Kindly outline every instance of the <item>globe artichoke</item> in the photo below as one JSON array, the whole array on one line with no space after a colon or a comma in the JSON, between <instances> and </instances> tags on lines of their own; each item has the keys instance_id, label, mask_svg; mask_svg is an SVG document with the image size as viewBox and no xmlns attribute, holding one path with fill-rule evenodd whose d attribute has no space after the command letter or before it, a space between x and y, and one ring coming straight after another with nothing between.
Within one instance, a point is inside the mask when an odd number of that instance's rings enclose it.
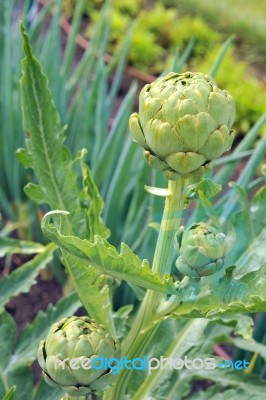
<instances>
[{"instance_id":1,"label":"globe artichoke","mask_svg":"<svg viewBox=\"0 0 266 400\"><path fill-rule=\"evenodd\" d=\"M69 318L65 318L54 324L52 326L45 341L41 341L39 347L37 357L42 370L45 381L52 386L61 386L65 392L74 397L79 397L87 395L94 390L100 390L105 388L114 380L116 376L110 368L100 368L95 369L89 368L89 362L98 357L110 358L119 357L120 353L119 344L105 329L102 325L86 316L82 317L73 316ZM84 365L81 363L87 361Z\"/></svg>"},{"instance_id":2,"label":"globe artichoke","mask_svg":"<svg viewBox=\"0 0 266 400\"><path fill-rule=\"evenodd\" d=\"M235 114L235 103L229 92L219 89L216 83L210 76L199 73L188 72L181 74L172 72L167 75L158 79L154 82L145 86L140 93L139 104L139 114L133 113L130 117L129 125L133 140L145 149L144 155L149 164L155 168L162 169L167 179L176 179L181 175L192 175L203 173L211 161L217 158L231 147L234 137L234 132L230 129L233 123Z\"/></svg>"},{"instance_id":3,"label":"globe artichoke","mask_svg":"<svg viewBox=\"0 0 266 400\"><path fill-rule=\"evenodd\" d=\"M177 258L176 265L177 269L183 274L193 278L197 278L214 274L221 269L224 264L224 258L228 253L231 250L234 238L231 236L224 233L219 229L202 222L200 223L194 223L183 232L179 252L180 256Z\"/></svg>"}]
</instances>

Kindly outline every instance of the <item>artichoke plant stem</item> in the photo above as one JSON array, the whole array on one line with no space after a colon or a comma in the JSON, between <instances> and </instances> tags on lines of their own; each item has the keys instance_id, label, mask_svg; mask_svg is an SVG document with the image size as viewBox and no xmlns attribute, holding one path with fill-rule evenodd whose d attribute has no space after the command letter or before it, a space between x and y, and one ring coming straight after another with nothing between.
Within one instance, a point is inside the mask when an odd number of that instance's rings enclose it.
<instances>
[{"instance_id":1,"label":"artichoke plant stem","mask_svg":"<svg viewBox=\"0 0 266 400\"><path fill-rule=\"evenodd\" d=\"M180 227L185 206L185 176L182 175L178 180L169 180L168 186L169 196L166 197L164 211L162 219L158 238L154 256L152 268L153 272L157 272L161 275L171 272L172 261L175 252L174 239L176 232Z\"/></svg>"},{"instance_id":2,"label":"artichoke plant stem","mask_svg":"<svg viewBox=\"0 0 266 400\"><path fill-rule=\"evenodd\" d=\"M164 210L157 242L153 261L152 270L162 275L166 273L170 273L172 264L173 257L175 253L174 238L176 232L181 225L183 213L185 206L185 177L180 177L180 179L175 181L169 181L168 187L169 195L166 197ZM155 291L147 290L146 294L142 302L132 327L122 347L122 357L126 355L128 359L132 359L143 354L149 343L156 332L162 320L156 313L158 307L161 300L161 294ZM127 387L132 371L124 369L120 373L113 385L104 395L104 400L124 400Z\"/></svg>"}]
</instances>

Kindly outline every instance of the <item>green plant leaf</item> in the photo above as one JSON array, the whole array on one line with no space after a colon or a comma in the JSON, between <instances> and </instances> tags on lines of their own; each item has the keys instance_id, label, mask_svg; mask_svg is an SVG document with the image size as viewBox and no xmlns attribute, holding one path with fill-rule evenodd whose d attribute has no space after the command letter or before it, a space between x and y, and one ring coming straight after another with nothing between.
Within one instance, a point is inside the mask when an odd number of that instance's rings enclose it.
<instances>
[{"instance_id":1,"label":"green plant leaf","mask_svg":"<svg viewBox=\"0 0 266 400\"><path fill-rule=\"evenodd\" d=\"M83 160L86 151L80 151L74 160L69 151L64 145L64 130L61 126L59 115L55 108L51 94L48 88L48 81L41 68L39 61L33 56L24 27L21 25L24 49L26 57L23 61L22 66L21 92L23 121L24 127L29 136L26 142L27 146L27 159L31 161L31 165L37 177L38 185L30 183L25 188L26 193L37 203L47 203L51 209L61 209L70 211L69 228L71 232L82 237L92 238L96 234L100 235L105 238L109 236L109 231L102 222L101 215L103 208L103 202L89 171ZM108 287L102 288L103 277L98 278L98 272L91 266L84 270L80 265L78 270L73 262L69 262L71 256L65 253L66 257L65 263L76 286L82 302L92 318L96 318L110 328L111 324L108 320L110 302ZM80 191L74 166L80 161L83 178L83 189ZM86 272L86 277L92 286L89 294L84 285L84 275L80 273L81 269ZM99 309L96 300L98 296L103 296L100 302L106 306Z\"/></svg>"},{"instance_id":2,"label":"green plant leaf","mask_svg":"<svg viewBox=\"0 0 266 400\"><path fill-rule=\"evenodd\" d=\"M97 235L92 243L87 240L83 240L77 237L65 234L66 218L66 212L58 210L47 213L42 220L42 229L48 238L58 244L61 249L68 252L82 261L92 265L98 269L103 273L107 274L119 279L123 279L129 282L149 289L170 293L175 293L176 291L174 284L169 276L163 277L157 274L151 272L147 260L142 260L132 252L126 244L122 243L120 253L104 239ZM54 224L50 222L51 217L60 220L60 229Z\"/></svg>"},{"instance_id":3,"label":"green plant leaf","mask_svg":"<svg viewBox=\"0 0 266 400\"><path fill-rule=\"evenodd\" d=\"M225 333L227 338L234 327L234 332L250 336L250 327L253 323L252 319L248 317L241 323L238 316L230 316L208 319L203 318L187 320L182 318L175 321L171 320L167 320L163 322L156 334L153 341L153 346L149 352L150 357L155 357L159 358L163 353L165 358L173 359L186 357L189 359L199 358L203 359L208 358L217 358L213 354L213 348L216 343L217 335ZM180 399L186 398L193 387L191 382L194 377L190 377L190 372L185 367L178 371L165 368L155 369L151 374L146 377L145 381L138 382L138 387L132 382L131 388L135 387L134 400L140 398L169 399L177 398ZM226 371L229 375L231 371Z\"/></svg>"},{"instance_id":4,"label":"green plant leaf","mask_svg":"<svg viewBox=\"0 0 266 400\"><path fill-rule=\"evenodd\" d=\"M265 211L266 197L266 186L263 186L258 190L253 198L252 202L251 211L251 215L253 226L254 234L258 234L266 225L266 215Z\"/></svg>"},{"instance_id":5,"label":"green plant leaf","mask_svg":"<svg viewBox=\"0 0 266 400\"><path fill-rule=\"evenodd\" d=\"M238 267L236 271L235 277L239 278L246 274L250 272L259 270L262 265L266 263L266 228L264 228L254 240L250 242L250 243L246 249L239 258L236 263Z\"/></svg>"},{"instance_id":6,"label":"green plant leaf","mask_svg":"<svg viewBox=\"0 0 266 400\"><path fill-rule=\"evenodd\" d=\"M238 387L239 388L226 389L223 387L219 385L214 385L204 391L198 391L193 395L188 398L191 400L209 400L213 399L218 400L250 400L252 397L252 400L261 400L261 396L260 395L256 395L252 392L252 388L247 390L247 388L243 389Z\"/></svg>"},{"instance_id":7,"label":"green plant leaf","mask_svg":"<svg viewBox=\"0 0 266 400\"><path fill-rule=\"evenodd\" d=\"M43 192L40 186L32 183L28 183L24 188L24 191L27 196L34 202L39 205L43 204L44 201Z\"/></svg>"},{"instance_id":8,"label":"green plant leaf","mask_svg":"<svg viewBox=\"0 0 266 400\"><path fill-rule=\"evenodd\" d=\"M234 36L231 36L224 42L215 60L208 73L210 75L214 78L215 78L219 70L229 48L232 46L233 42Z\"/></svg>"},{"instance_id":9,"label":"green plant leaf","mask_svg":"<svg viewBox=\"0 0 266 400\"><path fill-rule=\"evenodd\" d=\"M182 298L182 303L177 304L176 308L173 313L174 316L192 317L192 318L205 316L210 317L231 313L266 311L266 264L261 267L259 271L252 272L245 275L240 279L234 279L233 275L235 267L228 268L225 275L219 279L215 278L202 280L201 287L198 295L195 295L195 287L192 282L185 288L180 290L179 296L179 302Z\"/></svg>"},{"instance_id":10,"label":"green plant leaf","mask_svg":"<svg viewBox=\"0 0 266 400\"><path fill-rule=\"evenodd\" d=\"M102 146L92 167L93 173L95 177L96 181L98 185L107 182L112 179L112 172L117 165L117 160L121 153L121 148L125 146L125 140L127 136L128 130L128 119L132 110L132 105L134 101L134 97L136 92L136 85L132 84L119 109L115 117L113 122L112 127Z\"/></svg>"},{"instance_id":11,"label":"green plant leaf","mask_svg":"<svg viewBox=\"0 0 266 400\"><path fill-rule=\"evenodd\" d=\"M209 323L207 319L201 318L203 319L186 320L182 319L177 321L164 321L157 332L153 342L153 346L150 352L150 357L156 357L156 355L159 359L162 354L167 358L181 358L193 351L197 351L206 339L205 330ZM132 399L137 400L143 398L161 399L168 398L174 398L174 392L172 388L177 379L176 371L172 371L167 368L162 368L151 371L153 372L143 381L143 371L141 373L140 382L135 383L133 379L131 381ZM179 388L179 396L184 395L185 389L184 392ZM168 392L169 397L166 396Z\"/></svg>"},{"instance_id":12,"label":"green plant leaf","mask_svg":"<svg viewBox=\"0 0 266 400\"><path fill-rule=\"evenodd\" d=\"M31 287L35 283L35 279L42 268L43 269L53 258L53 254L56 248L55 244L50 244L43 248L42 252L7 276L0 280L0 310L5 306L12 297L16 296L21 293L27 293Z\"/></svg>"},{"instance_id":13,"label":"green plant leaf","mask_svg":"<svg viewBox=\"0 0 266 400\"><path fill-rule=\"evenodd\" d=\"M212 370L205 370L195 371L191 373L191 378L198 379L203 379L217 383L223 387L230 388L241 389L255 396L260 396L263 398L265 394L265 381L258 376L248 375L248 380L246 375L243 371L231 370L230 371L218 368Z\"/></svg>"},{"instance_id":14,"label":"green plant leaf","mask_svg":"<svg viewBox=\"0 0 266 400\"><path fill-rule=\"evenodd\" d=\"M16 338L16 326L15 322L11 316L8 313L4 312L0 316L0 335L1 339L0 344L0 355L1 353L0 362L0 397L3 398L10 390L14 385L17 388L16 399L21 400L26 400L31 398L33 383L32 373L29 367L25 364L19 369L7 372L6 368L10 361L13 356L12 356Z\"/></svg>"},{"instance_id":15,"label":"green plant leaf","mask_svg":"<svg viewBox=\"0 0 266 400\"><path fill-rule=\"evenodd\" d=\"M8 381L10 387L16 386L16 390L15 397L16 400L27 400L32 399L33 391L33 376L32 371L30 367L26 365L17 368L9 372L6 377Z\"/></svg>"},{"instance_id":16,"label":"green plant leaf","mask_svg":"<svg viewBox=\"0 0 266 400\"><path fill-rule=\"evenodd\" d=\"M16 391L16 387L14 385L3 398L2 400L14 400L15 398L14 396Z\"/></svg>"},{"instance_id":17,"label":"green plant leaf","mask_svg":"<svg viewBox=\"0 0 266 400\"><path fill-rule=\"evenodd\" d=\"M5 370L8 372L22 366L33 362L36 358L37 349L40 341L46 337L52 324L65 317L73 315L81 305L76 293L73 293L63 298L58 303L49 306L46 312L40 311L32 323L26 325L15 344L13 353L5 365Z\"/></svg>"},{"instance_id":18,"label":"green plant leaf","mask_svg":"<svg viewBox=\"0 0 266 400\"><path fill-rule=\"evenodd\" d=\"M0 359L1 377L1 381L3 381L3 371L8 363L9 363L15 343L16 335L16 326L15 322L11 316L8 313L4 312L0 314L0 333L1 337L0 346L0 351L1 355Z\"/></svg>"},{"instance_id":19,"label":"green plant leaf","mask_svg":"<svg viewBox=\"0 0 266 400\"><path fill-rule=\"evenodd\" d=\"M97 321L103 324L110 333L112 332L111 315L111 308L109 286L108 288L106 275L100 273L91 263L86 260L78 258L69 252L61 248L63 260L68 270L72 280L76 286L78 295L81 300L84 307L90 316L95 318L97 315Z\"/></svg>"},{"instance_id":20,"label":"green plant leaf","mask_svg":"<svg viewBox=\"0 0 266 400\"><path fill-rule=\"evenodd\" d=\"M113 314L114 322L116 329L118 339L119 338L125 338L129 330L130 325L129 324L129 316L132 312L134 307L131 303L120 308L115 312Z\"/></svg>"},{"instance_id":21,"label":"green plant leaf","mask_svg":"<svg viewBox=\"0 0 266 400\"><path fill-rule=\"evenodd\" d=\"M199 182L191 184L187 187L187 191L186 195L188 198L192 198L196 197L200 198L204 205L205 204L210 205L210 203L207 199L215 196L219 193L220 193L222 189L221 185L219 185L212 181L212 180L208 178L204 178L199 181Z\"/></svg>"},{"instance_id":22,"label":"green plant leaf","mask_svg":"<svg viewBox=\"0 0 266 400\"><path fill-rule=\"evenodd\" d=\"M0 237L0 257L4 257L8 254L32 254L39 253L43 252L45 247L42 245L38 243L29 241L19 240L10 238Z\"/></svg>"},{"instance_id":23,"label":"green plant leaf","mask_svg":"<svg viewBox=\"0 0 266 400\"><path fill-rule=\"evenodd\" d=\"M56 400L61 400L64 393L62 389L58 386L57 388L49 386L44 380L45 379L41 379L35 389L32 400L45 400L49 399Z\"/></svg>"},{"instance_id":24,"label":"green plant leaf","mask_svg":"<svg viewBox=\"0 0 266 400\"><path fill-rule=\"evenodd\" d=\"M262 357L265 362L266 360L266 347L264 344L256 342L255 340L246 340L242 338L234 338L230 337L228 342L230 343L230 342L238 348L254 353L259 353L260 357Z\"/></svg>"},{"instance_id":25,"label":"green plant leaf","mask_svg":"<svg viewBox=\"0 0 266 400\"><path fill-rule=\"evenodd\" d=\"M31 158L29 154L26 149L22 148L18 148L16 152L16 156L17 158L20 162L25 168L32 168L32 163Z\"/></svg>"},{"instance_id":26,"label":"green plant leaf","mask_svg":"<svg viewBox=\"0 0 266 400\"><path fill-rule=\"evenodd\" d=\"M106 239L110 236L110 231L105 225L102 220L101 215L104 208L104 203L101 197L97 187L94 182L89 169L85 162L81 158L81 163L83 179L83 189L80 194L80 201L84 206L86 210L87 225L90 233L89 238L91 242L96 234Z\"/></svg>"},{"instance_id":27,"label":"green plant leaf","mask_svg":"<svg viewBox=\"0 0 266 400\"><path fill-rule=\"evenodd\" d=\"M23 158L27 160L27 165L31 165L34 170L39 185L28 184L25 189L26 193L35 201L48 204L53 209L60 208L64 210L72 211L71 220L71 225L74 232L77 231L82 235L86 235L86 225L84 215L84 211L80 205L79 198L80 189L77 183L77 176L74 170L74 163L68 149L64 146L65 134L65 129L61 128L59 115L55 108L54 103L48 85L47 79L42 70L39 62L32 53L26 33L23 25L21 25L23 40L24 51L26 56L22 63L21 94L23 125L24 129L27 133L28 137L26 141L27 149L27 154L23 151Z\"/></svg>"},{"instance_id":28,"label":"green plant leaf","mask_svg":"<svg viewBox=\"0 0 266 400\"><path fill-rule=\"evenodd\" d=\"M240 319L238 315L222 315L224 316L216 317L212 318L210 321L211 324L216 323L214 324L219 324L219 329L221 324L222 325L228 326L234 328L234 334L242 336L244 339L249 340L252 338L252 335L254 323L252 318L250 316L242 315Z\"/></svg>"}]
</instances>

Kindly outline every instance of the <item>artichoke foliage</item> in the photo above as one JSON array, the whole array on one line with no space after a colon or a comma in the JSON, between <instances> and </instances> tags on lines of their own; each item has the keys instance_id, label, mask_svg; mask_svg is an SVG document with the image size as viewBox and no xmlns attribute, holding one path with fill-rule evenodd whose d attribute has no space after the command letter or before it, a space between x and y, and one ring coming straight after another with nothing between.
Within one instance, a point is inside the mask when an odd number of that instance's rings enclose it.
<instances>
[{"instance_id":1,"label":"artichoke foliage","mask_svg":"<svg viewBox=\"0 0 266 400\"><path fill-rule=\"evenodd\" d=\"M223 267L225 256L231 251L235 239L232 235L226 234L220 229L203 222L194 223L183 232L181 243L179 251L179 256L176 261L176 268L182 273L192 278L197 278L211 275L219 271Z\"/></svg>"},{"instance_id":2,"label":"artichoke foliage","mask_svg":"<svg viewBox=\"0 0 266 400\"><path fill-rule=\"evenodd\" d=\"M65 318L52 325L46 339L40 342L37 356L45 381L52 386L61 386L64 391L71 396L76 397L86 396L93 391L104 389L113 382L116 377L110 368L104 369L83 368L81 362L88 358L93 361L96 357L117 358L120 356L120 347L118 341L111 336L102 325L86 316L81 317L73 316L74 317ZM78 368L71 368L70 360L76 359ZM63 361L68 357L70 361Z\"/></svg>"},{"instance_id":3,"label":"artichoke foliage","mask_svg":"<svg viewBox=\"0 0 266 400\"><path fill-rule=\"evenodd\" d=\"M235 103L230 93L219 88L213 78L205 74L188 72L180 74L172 72L167 75L158 79L152 83L145 85L140 94L139 101L139 114L133 113L130 117L129 125L133 140L145 149L144 155L150 166L163 170L167 179L177 179L182 175L195 175L195 173L204 173L210 162L220 156L226 151L230 149L234 138L234 132L231 128L235 117Z\"/></svg>"}]
</instances>

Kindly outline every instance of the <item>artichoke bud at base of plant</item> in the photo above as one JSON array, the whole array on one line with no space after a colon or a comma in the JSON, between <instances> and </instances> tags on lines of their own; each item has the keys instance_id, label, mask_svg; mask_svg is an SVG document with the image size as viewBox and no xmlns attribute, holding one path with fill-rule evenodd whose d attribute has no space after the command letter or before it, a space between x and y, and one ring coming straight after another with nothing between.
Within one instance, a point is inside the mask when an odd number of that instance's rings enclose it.
<instances>
[{"instance_id":1,"label":"artichoke bud at base of plant","mask_svg":"<svg viewBox=\"0 0 266 400\"><path fill-rule=\"evenodd\" d=\"M232 238L211 225L202 222L200 223L194 223L184 231L179 251L179 256L176 261L176 267L181 273L192 278L198 278L211 275L219 271L224 266L224 258L230 251L232 247Z\"/></svg>"},{"instance_id":2,"label":"artichoke bud at base of plant","mask_svg":"<svg viewBox=\"0 0 266 400\"><path fill-rule=\"evenodd\" d=\"M69 395L73 397L79 397L86 396L94 391L103 390L115 380L116 376L110 368L106 370L103 368L99 369L85 368L81 363L87 359L92 360L97 357L112 358L119 358L120 354L120 346L117 340L112 337L106 330L104 326L86 316L82 317L72 316L74 317L65 318L52 325L46 339L41 341L39 347L37 357L43 372L44 379L49 385L57 387L59 386ZM75 369L70 363L75 359Z\"/></svg>"},{"instance_id":3,"label":"artichoke bud at base of plant","mask_svg":"<svg viewBox=\"0 0 266 400\"><path fill-rule=\"evenodd\" d=\"M219 89L215 81L210 76L200 73L187 72L180 74L172 72L167 75L158 79L152 83L145 85L140 94L139 101L139 114L134 113L130 116L129 125L133 140L144 149L144 157L151 167L162 170L166 178L170 180L178 180L181 174L189 177L200 176L211 166L211 161L217 158L230 149L234 138L234 133L231 129L235 115L235 103L229 92Z\"/></svg>"}]
</instances>

